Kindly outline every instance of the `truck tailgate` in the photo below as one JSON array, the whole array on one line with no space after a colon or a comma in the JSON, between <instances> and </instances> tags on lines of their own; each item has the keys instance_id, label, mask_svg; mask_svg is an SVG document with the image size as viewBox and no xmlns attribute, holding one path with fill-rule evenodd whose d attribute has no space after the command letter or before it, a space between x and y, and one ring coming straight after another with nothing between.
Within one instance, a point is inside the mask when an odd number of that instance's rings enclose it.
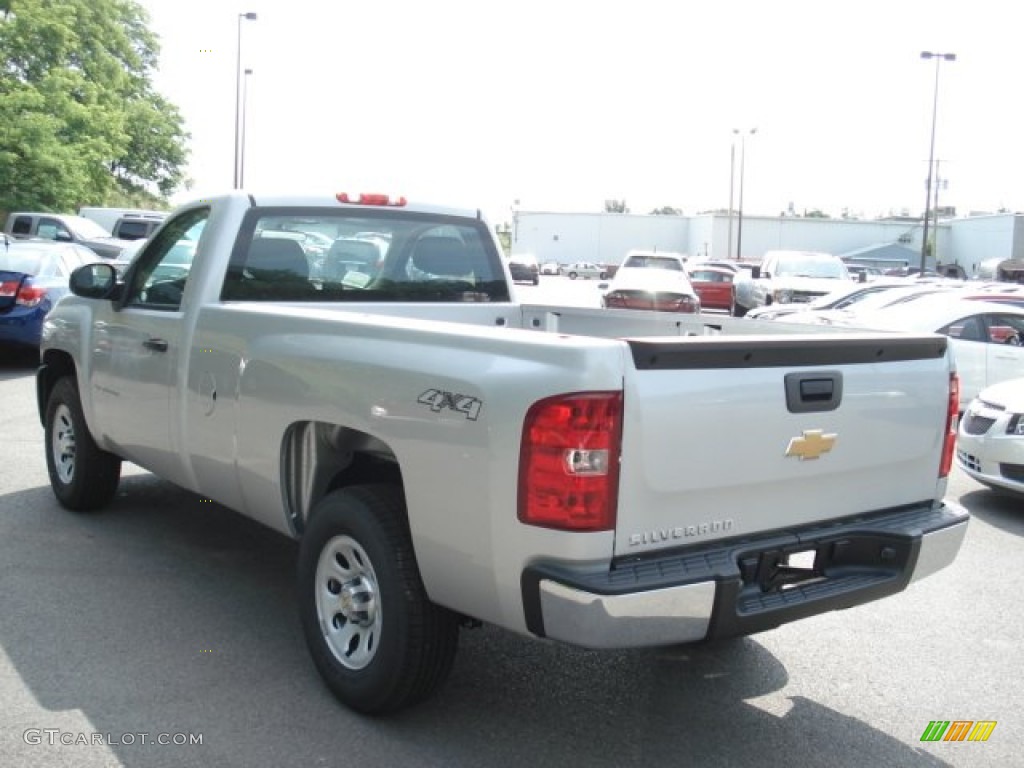
<instances>
[{"instance_id":1,"label":"truck tailgate","mask_svg":"<svg viewBox=\"0 0 1024 768\"><path fill-rule=\"evenodd\" d=\"M949 365L945 337L849 334L776 337L704 337L681 340L629 339L634 366L627 374L619 501L615 540L616 557L624 557L817 522L935 498L948 408Z\"/></svg>"}]
</instances>

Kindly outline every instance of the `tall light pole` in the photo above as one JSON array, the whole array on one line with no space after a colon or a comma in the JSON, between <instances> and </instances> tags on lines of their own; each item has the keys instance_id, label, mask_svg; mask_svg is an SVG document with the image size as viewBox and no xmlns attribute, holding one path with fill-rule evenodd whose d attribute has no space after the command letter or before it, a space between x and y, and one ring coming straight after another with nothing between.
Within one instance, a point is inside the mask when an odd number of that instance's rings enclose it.
<instances>
[{"instance_id":1,"label":"tall light pole","mask_svg":"<svg viewBox=\"0 0 1024 768\"><path fill-rule=\"evenodd\" d=\"M938 233L939 211L939 195L940 191L944 186L948 188L948 183L941 177L941 160L937 158L934 163L935 171L935 177L933 183L934 188L933 205L933 233L934 247L932 251L932 255L937 266L939 262L938 251Z\"/></svg>"},{"instance_id":2,"label":"tall light pole","mask_svg":"<svg viewBox=\"0 0 1024 768\"><path fill-rule=\"evenodd\" d=\"M736 259L739 260L742 254L741 247L742 238L743 218L744 174L745 176L745 140L747 135L753 135L757 132L757 128L755 127L746 132L740 132L741 144L739 181L738 210L737 237Z\"/></svg>"},{"instance_id":3,"label":"tall light pole","mask_svg":"<svg viewBox=\"0 0 1024 768\"><path fill-rule=\"evenodd\" d=\"M733 198L735 174L735 151L736 147L735 142L736 135L739 134L739 129L733 129L733 135L731 140L730 157L730 171L729 194L728 219L728 228L727 249L726 258L732 258L733 211Z\"/></svg>"},{"instance_id":4,"label":"tall light pole","mask_svg":"<svg viewBox=\"0 0 1024 768\"><path fill-rule=\"evenodd\" d=\"M248 90L249 76L253 74L253 69L247 67L244 71L245 77L242 90L241 123L240 157L239 164L239 169L238 188L244 188L245 158L245 143L247 131L247 94Z\"/></svg>"},{"instance_id":5,"label":"tall light pole","mask_svg":"<svg viewBox=\"0 0 1024 768\"><path fill-rule=\"evenodd\" d=\"M241 63L241 39L242 21L247 20L256 20L258 15L254 12L238 13L237 29L236 70L235 130L234 139L234 170L233 185L235 189L240 189L241 183L239 166L240 164L240 97L242 72Z\"/></svg>"},{"instance_id":6,"label":"tall light pole","mask_svg":"<svg viewBox=\"0 0 1024 768\"><path fill-rule=\"evenodd\" d=\"M920 55L922 59L935 59L935 72L933 98L933 106L930 145L926 186L926 201L920 261L920 273L924 272L926 268L926 260L928 245L929 224L931 208L934 158L940 66L943 61L956 61L956 53L941 53L926 51L922 51Z\"/></svg>"}]
</instances>

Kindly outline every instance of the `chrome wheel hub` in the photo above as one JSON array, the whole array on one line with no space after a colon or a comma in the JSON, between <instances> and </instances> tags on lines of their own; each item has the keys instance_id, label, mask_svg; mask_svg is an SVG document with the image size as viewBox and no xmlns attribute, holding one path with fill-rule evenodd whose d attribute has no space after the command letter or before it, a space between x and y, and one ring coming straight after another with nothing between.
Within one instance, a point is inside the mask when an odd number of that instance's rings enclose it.
<instances>
[{"instance_id":1,"label":"chrome wheel hub","mask_svg":"<svg viewBox=\"0 0 1024 768\"><path fill-rule=\"evenodd\" d=\"M317 614L322 634L331 652L342 665L350 669L362 669L372 661L378 647L381 628L381 609L378 597L379 590L376 576L369 558L359 543L350 537L342 535L330 539L324 547L318 561L315 585Z\"/></svg>"},{"instance_id":2,"label":"chrome wheel hub","mask_svg":"<svg viewBox=\"0 0 1024 768\"><path fill-rule=\"evenodd\" d=\"M51 427L51 439L54 468L61 482L65 484L72 482L74 475L76 447L76 442L73 422L71 412L67 405L61 403L55 411L53 423Z\"/></svg>"}]
</instances>

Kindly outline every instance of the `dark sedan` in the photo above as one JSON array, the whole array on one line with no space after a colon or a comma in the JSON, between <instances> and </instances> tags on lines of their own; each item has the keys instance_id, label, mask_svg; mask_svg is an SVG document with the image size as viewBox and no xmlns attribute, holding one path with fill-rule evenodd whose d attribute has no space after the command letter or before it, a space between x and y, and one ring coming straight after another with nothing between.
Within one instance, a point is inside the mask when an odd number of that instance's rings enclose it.
<instances>
[{"instance_id":1,"label":"dark sedan","mask_svg":"<svg viewBox=\"0 0 1024 768\"><path fill-rule=\"evenodd\" d=\"M539 285L539 279L540 269L537 261L535 257L526 255L514 255L509 258L509 266L511 277L514 282L527 282L535 285Z\"/></svg>"},{"instance_id":2,"label":"dark sedan","mask_svg":"<svg viewBox=\"0 0 1024 768\"><path fill-rule=\"evenodd\" d=\"M71 272L79 266L102 260L94 251L79 245L46 241L17 241L0 238L0 343L29 347L38 347L44 319L50 309L68 290L68 283Z\"/></svg>"}]
</instances>

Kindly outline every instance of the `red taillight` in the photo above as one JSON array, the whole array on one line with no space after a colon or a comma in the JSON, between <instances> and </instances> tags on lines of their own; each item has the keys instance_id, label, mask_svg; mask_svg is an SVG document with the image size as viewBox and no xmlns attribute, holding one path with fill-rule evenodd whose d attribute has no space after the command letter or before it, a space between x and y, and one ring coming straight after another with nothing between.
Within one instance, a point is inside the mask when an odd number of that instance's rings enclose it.
<instances>
[{"instance_id":1,"label":"red taillight","mask_svg":"<svg viewBox=\"0 0 1024 768\"><path fill-rule=\"evenodd\" d=\"M940 478L947 477L951 469L954 455L957 432L957 421L959 414L959 382L956 372L950 374L948 409L947 414L947 422L939 473Z\"/></svg>"},{"instance_id":2,"label":"red taillight","mask_svg":"<svg viewBox=\"0 0 1024 768\"><path fill-rule=\"evenodd\" d=\"M620 449L623 413L622 392L596 392L563 395L539 401L528 410L523 430L520 457L518 499L518 519L526 524L572 531L600 531L614 528L616 516Z\"/></svg>"},{"instance_id":3,"label":"red taillight","mask_svg":"<svg viewBox=\"0 0 1024 768\"><path fill-rule=\"evenodd\" d=\"M361 193L357 196L350 195L347 193L337 193L336 198L340 203L374 206L392 206L401 207L406 205L407 201L405 197L399 197L392 200L388 195L373 193Z\"/></svg>"},{"instance_id":4,"label":"red taillight","mask_svg":"<svg viewBox=\"0 0 1024 768\"><path fill-rule=\"evenodd\" d=\"M0 297L15 297L15 304L19 306L32 307L38 306L45 299L47 292L45 288L32 285L30 281L27 279L23 281L7 281L0 283Z\"/></svg>"}]
</instances>

